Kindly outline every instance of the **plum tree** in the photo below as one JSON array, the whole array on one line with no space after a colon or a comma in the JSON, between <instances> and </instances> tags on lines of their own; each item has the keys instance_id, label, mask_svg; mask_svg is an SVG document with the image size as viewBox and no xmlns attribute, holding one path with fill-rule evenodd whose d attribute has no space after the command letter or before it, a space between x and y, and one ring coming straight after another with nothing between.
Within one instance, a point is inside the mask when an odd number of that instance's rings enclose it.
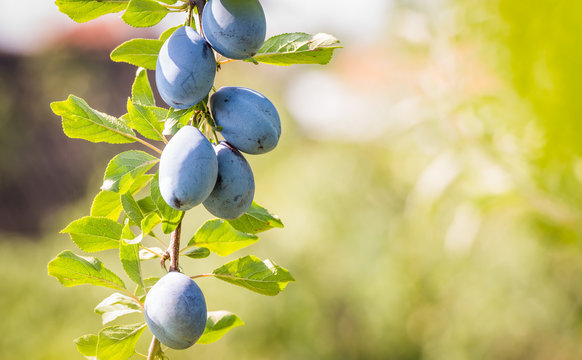
<instances>
[{"instance_id":1,"label":"plum tree","mask_svg":"<svg viewBox=\"0 0 582 360\"><path fill-rule=\"evenodd\" d=\"M197 128L190 126L183 126L171 139L166 146L160 158L159 175L159 184L161 195L168 205L178 210L187 210L203 202L212 191L216 182L218 169L218 163L213 147L208 140Z\"/></svg>"},{"instance_id":2,"label":"plum tree","mask_svg":"<svg viewBox=\"0 0 582 360\"><path fill-rule=\"evenodd\" d=\"M254 177L250 166L242 154L236 149L226 142L222 142L215 147L218 163L218 175L215 187L203 204L206 209L215 216L225 219L236 219L246 212L252 203L255 189Z\"/></svg>"},{"instance_id":3,"label":"plum tree","mask_svg":"<svg viewBox=\"0 0 582 360\"><path fill-rule=\"evenodd\" d=\"M213 51L205 39L198 34L194 28L187 26L183 26L176 30L164 43L159 53L156 66L156 85L161 97L168 105L177 109L187 109L197 104L209 93L213 85L216 72L216 65Z\"/></svg>"},{"instance_id":4,"label":"plum tree","mask_svg":"<svg viewBox=\"0 0 582 360\"><path fill-rule=\"evenodd\" d=\"M48 273L65 286L89 285L106 287L115 290L94 309L102 315L104 327L99 331L81 336L74 340L83 357L104 360L126 360L139 354L150 359L168 359L160 343L174 349L185 349L195 344L208 344L218 340L228 331L245 323L237 316L225 310L207 311L205 299L194 279L212 277L263 295L275 296L295 280L289 271L271 261L248 254L229 261L221 266L190 276L181 273L180 259L199 261L211 255L227 256L255 243L259 233L284 226L280 218L253 201L255 186L252 169L240 151L251 154L265 153L276 147L281 133L281 123L275 106L259 92L244 87L226 87L214 92L215 74L223 65L238 59L248 62L285 66L295 64L327 64L340 44L333 36L325 34L288 33L276 35L265 41L266 23L263 10L258 0L161 0L103 1L99 0L58 1L59 10L78 22L85 22L106 14L123 12L122 20L135 27L153 27L169 13L187 13L185 23L167 29L156 39L129 39L111 52L112 61L129 63L138 67L127 104L127 113L117 118L92 108L84 99L71 95L65 100L51 103L52 111L62 118L62 129L68 137L113 144L141 144L146 151L133 149L120 152L108 163L101 188L93 201L89 215L73 221L61 233L67 233L79 249L88 253L116 250L125 274L137 287L132 287L99 259L64 250L48 263ZM181 236L184 212L201 203L214 215L223 219L210 219L203 223L186 245L181 247ZM148 276L141 262L158 259L164 277ZM137 312L144 312L146 322L109 324L119 318ZM157 90L170 109L158 106L147 74L154 69ZM148 326L153 335L146 357L139 350L141 337ZM162 238L169 234L169 243Z\"/></svg>"},{"instance_id":5,"label":"plum tree","mask_svg":"<svg viewBox=\"0 0 582 360\"><path fill-rule=\"evenodd\" d=\"M233 146L243 152L250 154L261 154L270 151L276 147L281 133L281 127L279 115L274 105L262 94L254 90L243 87L223 87L210 96L210 105L212 114L216 123L221 129L222 136Z\"/></svg>"},{"instance_id":6,"label":"plum tree","mask_svg":"<svg viewBox=\"0 0 582 360\"><path fill-rule=\"evenodd\" d=\"M202 26L205 37L214 49L219 53L229 58L236 59L245 59L254 56L261 47L265 40L266 32L266 19L261 4L256 0L210 0L204 8L202 16Z\"/></svg>"},{"instance_id":7,"label":"plum tree","mask_svg":"<svg viewBox=\"0 0 582 360\"><path fill-rule=\"evenodd\" d=\"M146 321L151 331L162 344L174 349L185 349L195 344L204 331L207 319L207 309L205 299L201 290L195 282L187 276L179 272L169 272L156 283L147 294L144 305L144 312Z\"/></svg>"}]
</instances>

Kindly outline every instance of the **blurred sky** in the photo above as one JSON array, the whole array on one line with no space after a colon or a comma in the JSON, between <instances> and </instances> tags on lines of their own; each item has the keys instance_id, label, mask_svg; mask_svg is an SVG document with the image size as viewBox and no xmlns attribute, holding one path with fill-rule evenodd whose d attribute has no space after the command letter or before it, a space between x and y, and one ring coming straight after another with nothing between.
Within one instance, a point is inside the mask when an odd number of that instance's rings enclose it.
<instances>
[{"instance_id":1,"label":"blurred sky","mask_svg":"<svg viewBox=\"0 0 582 360\"><path fill-rule=\"evenodd\" d=\"M346 41L362 41L373 43L385 27L392 1L388 0L367 0L363 2L358 2L357 10L352 10L354 1L342 0L263 0L262 3L268 16L268 35L286 32L302 31L309 32L327 32L332 33ZM74 26L83 26L76 24L65 15L58 12L57 6L50 0L31 0L27 1L3 0L0 4L0 48L5 51L21 53L28 53L37 51L50 44L50 40L69 30ZM184 14L177 14L174 18L168 17L157 29L165 28L168 22L176 23L176 16L179 22L183 22ZM121 14L114 14L107 17L118 18Z\"/></svg>"}]
</instances>

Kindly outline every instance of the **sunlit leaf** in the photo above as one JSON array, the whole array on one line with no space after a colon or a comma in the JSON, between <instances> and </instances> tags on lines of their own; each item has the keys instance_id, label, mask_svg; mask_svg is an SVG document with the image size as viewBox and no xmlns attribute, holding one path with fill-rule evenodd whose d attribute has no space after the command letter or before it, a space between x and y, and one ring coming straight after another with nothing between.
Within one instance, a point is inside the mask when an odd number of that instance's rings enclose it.
<instances>
[{"instance_id":1,"label":"sunlit leaf","mask_svg":"<svg viewBox=\"0 0 582 360\"><path fill-rule=\"evenodd\" d=\"M210 311L207 315L207 323L203 334L197 342L199 344L208 344L216 341L223 337L229 331L236 327L244 325L244 322L236 315L227 311Z\"/></svg>"},{"instance_id":2,"label":"sunlit leaf","mask_svg":"<svg viewBox=\"0 0 582 360\"><path fill-rule=\"evenodd\" d=\"M71 94L67 99L68 100L51 103L51 108L55 114L62 117L62 124L64 133L71 138L78 138L94 142L104 142L116 144L135 142L135 135L131 128L119 119L93 109L82 99Z\"/></svg>"},{"instance_id":3,"label":"sunlit leaf","mask_svg":"<svg viewBox=\"0 0 582 360\"><path fill-rule=\"evenodd\" d=\"M97 355L97 359L118 360L125 360L132 356L135 352L135 346L146 328L146 323L141 323L140 324L113 326L105 328L100 331L98 336Z\"/></svg>"},{"instance_id":4,"label":"sunlit leaf","mask_svg":"<svg viewBox=\"0 0 582 360\"><path fill-rule=\"evenodd\" d=\"M127 314L141 312L141 307L136 300L128 296L118 293L114 293L98 304L94 310L96 313L102 316L102 323L104 325L113 321L119 317Z\"/></svg>"},{"instance_id":5,"label":"sunlit leaf","mask_svg":"<svg viewBox=\"0 0 582 360\"><path fill-rule=\"evenodd\" d=\"M121 279L110 270L105 267L100 260L92 257L82 257L75 254L68 250L65 250L48 263L48 273L59 281L63 286L70 287L85 284L108 287L121 290L125 289L125 285Z\"/></svg>"},{"instance_id":6,"label":"sunlit leaf","mask_svg":"<svg viewBox=\"0 0 582 360\"><path fill-rule=\"evenodd\" d=\"M122 226L115 221L108 218L104 218L88 216L74 221L68 225L65 229L61 230L61 233L68 233L77 246L82 250L88 252L96 252L116 248L119 246L119 241L121 237Z\"/></svg>"},{"instance_id":7,"label":"sunlit leaf","mask_svg":"<svg viewBox=\"0 0 582 360\"><path fill-rule=\"evenodd\" d=\"M228 220L229 224L238 230L247 233L255 234L275 227L280 228L284 227L283 223L277 215L272 214L266 209L262 207L255 202L254 201L248 211L236 220Z\"/></svg>"},{"instance_id":8,"label":"sunlit leaf","mask_svg":"<svg viewBox=\"0 0 582 360\"><path fill-rule=\"evenodd\" d=\"M254 256L249 255L230 262L214 270L213 273L216 277L227 282L243 287L255 292L265 295L273 296L284 290L288 283L295 280L287 270L275 264L269 260L262 260Z\"/></svg>"},{"instance_id":9,"label":"sunlit leaf","mask_svg":"<svg viewBox=\"0 0 582 360\"><path fill-rule=\"evenodd\" d=\"M303 33L287 33L272 37L265 41L261 48L253 58L258 62L275 65L310 64L320 64L325 65L331 60L334 50L342 47L339 41L334 37L328 34L321 33L314 35Z\"/></svg>"},{"instance_id":10,"label":"sunlit leaf","mask_svg":"<svg viewBox=\"0 0 582 360\"><path fill-rule=\"evenodd\" d=\"M195 245L200 247L204 247L221 256L226 256L240 249L255 243L259 238L255 235L245 233L237 230L228 223L220 219L214 219L206 222L199 228L189 242L187 246L191 246Z\"/></svg>"}]
</instances>

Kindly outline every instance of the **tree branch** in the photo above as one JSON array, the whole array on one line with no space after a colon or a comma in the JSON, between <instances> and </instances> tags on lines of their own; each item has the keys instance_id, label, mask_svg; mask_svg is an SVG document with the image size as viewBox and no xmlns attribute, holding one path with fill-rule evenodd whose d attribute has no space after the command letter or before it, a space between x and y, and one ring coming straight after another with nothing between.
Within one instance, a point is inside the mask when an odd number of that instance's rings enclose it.
<instances>
[{"instance_id":1,"label":"tree branch","mask_svg":"<svg viewBox=\"0 0 582 360\"><path fill-rule=\"evenodd\" d=\"M149 348L147 360L155 360L156 358L160 358L156 356L161 353L161 348L159 340L154 336L151 343Z\"/></svg>"},{"instance_id":2,"label":"tree branch","mask_svg":"<svg viewBox=\"0 0 582 360\"><path fill-rule=\"evenodd\" d=\"M175 271L179 271L179 259L180 243L181 229L182 223L181 221L173 232L172 232L168 249L168 252L170 256L170 261L169 272Z\"/></svg>"}]
</instances>

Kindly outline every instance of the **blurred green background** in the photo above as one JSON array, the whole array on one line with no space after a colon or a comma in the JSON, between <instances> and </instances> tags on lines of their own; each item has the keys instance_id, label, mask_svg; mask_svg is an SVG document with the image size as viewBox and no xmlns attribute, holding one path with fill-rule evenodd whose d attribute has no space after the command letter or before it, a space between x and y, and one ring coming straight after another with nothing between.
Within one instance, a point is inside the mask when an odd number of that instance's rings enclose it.
<instances>
[{"instance_id":1,"label":"blurred green background","mask_svg":"<svg viewBox=\"0 0 582 360\"><path fill-rule=\"evenodd\" d=\"M256 201L280 216L287 227L266 232L258 243L226 258L214 256L204 261L186 259L181 262L187 274L207 272L231 259L249 253L272 260L290 270L297 281L276 297L265 297L211 278L198 281L206 295L209 310L229 309L247 322L216 343L168 353L171 359L359 359L430 360L497 359L582 359L582 2L576 0L454 0L304 1L264 0L270 34L296 31L331 32L345 43L328 66L298 66L285 68L239 63L224 65L216 84L254 87L276 103L284 123L280 146L268 155L248 157L257 182ZM87 286L64 288L46 274L46 263L64 248L81 253L65 234L57 233L69 222L88 213L108 160L126 147L89 143L64 137L59 119L49 111L49 102L65 99L69 92L85 98L95 109L122 116L135 68L109 61L108 54L118 44L132 36L155 37L159 29L144 31L127 28L116 15L75 27L53 4L43 5L55 23L13 16L6 1L0 14L21 33L35 24L52 37L23 48L12 46L40 36L29 35L19 43L4 30L4 50L0 54L0 244L0 359L81 359L71 339L100 330L100 317L91 311L111 291ZM188 239L209 215L201 208L187 213L183 237ZM122 270L114 252L101 256L108 267ZM155 263L146 267L150 275L163 274ZM139 346L145 351L151 335L147 331ZM14 6L35 7L34 1ZM166 26L182 22L171 18ZM142 321L138 316L121 321Z\"/></svg>"}]
</instances>

